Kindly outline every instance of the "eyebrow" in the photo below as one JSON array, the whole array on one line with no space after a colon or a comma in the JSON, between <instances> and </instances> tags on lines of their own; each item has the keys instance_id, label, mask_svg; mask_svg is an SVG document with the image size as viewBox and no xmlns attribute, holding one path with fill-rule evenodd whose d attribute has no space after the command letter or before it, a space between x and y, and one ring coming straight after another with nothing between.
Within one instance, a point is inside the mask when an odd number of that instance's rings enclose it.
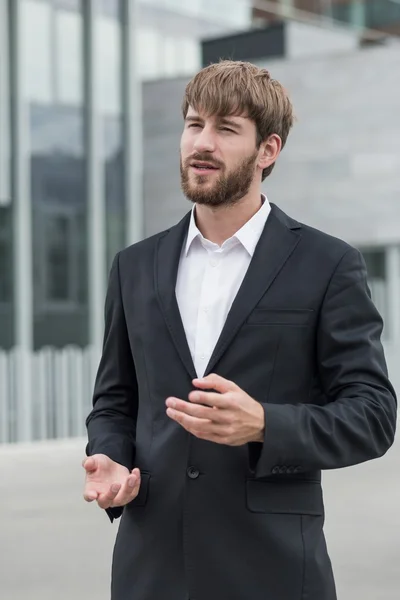
<instances>
[{"instance_id":1,"label":"eyebrow","mask_svg":"<svg viewBox=\"0 0 400 600\"><path fill-rule=\"evenodd\" d=\"M203 122L203 119L201 117L197 116L186 116L185 121L186 122Z\"/></svg>"},{"instance_id":2,"label":"eyebrow","mask_svg":"<svg viewBox=\"0 0 400 600\"><path fill-rule=\"evenodd\" d=\"M238 130L242 129L242 125L226 117L218 117L217 120L220 124L227 125L234 128ZM187 116L185 119L186 122L194 122L198 123L200 122L204 122L204 119L199 116Z\"/></svg>"},{"instance_id":3,"label":"eyebrow","mask_svg":"<svg viewBox=\"0 0 400 600\"><path fill-rule=\"evenodd\" d=\"M222 118L218 118L219 123L222 124L227 125L231 127L235 128L239 130L243 128L242 127L241 124L237 122L225 117L220 117Z\"/></svg>"}]
</instances>

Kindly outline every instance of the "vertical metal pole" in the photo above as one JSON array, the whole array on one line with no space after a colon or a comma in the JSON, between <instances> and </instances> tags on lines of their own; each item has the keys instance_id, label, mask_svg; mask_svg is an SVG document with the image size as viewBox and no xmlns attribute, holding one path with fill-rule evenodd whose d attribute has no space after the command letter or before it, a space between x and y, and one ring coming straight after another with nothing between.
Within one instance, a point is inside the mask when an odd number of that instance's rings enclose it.
<instances>
[{"instance_id":1,"label":"vertical metal pole","mask_svg":"<svg viewBox=\"0 0 400 600\"><path fill-rule=\"evenodd\" d=\"M136 34L138 26L138 11L137 0L126 0L122 5L123 12L122 16L123 28L123 71L124 75L123 96L123 110L125 118L125 183L127 227L127 244L132 244L142 239L144 233L143 210L143 144L142 121L142 87L138 72L138 63L136 55Z\"/></svg>"},{"instance_id":2,"label":"vertical metal pole","mask_svg":"<svg viewBox=\"0 0 400 600\"><path fill-rule=\"evenodd\" d=\"M282 12L281 14L285 17L289 18L292 16L293 8L294 8L293 4L293 0L282 0L281 4L282 6Z\"/></svg>"},{"instance_id":3,"label":"vertical metal pole","mask_svg":"<svg viewBox=\"0 0 400 600\"><path fill-rule=\"evenodd\" d=\"M98 94L98 71L101 67L96 56L96 4L96 0L88 0L83 3L85 30L85 59L86 68L85 79L86 83L87 147L87 161L88 233L89 246L88 250L89 312L89 335L90 343L98 353L101 348L103 333L103 310L106 285L106 244L104 179L104 167L102 157L103 136Z\"/></svg>"},{"instance_id":4,"label":"vertical metal pole","mask_svg":"<svg viewBox=\"0 0 400 600\"><path fill-rule=\"evenodd\" d=\"M13 154L12 185L14 203L14 253L16 341L19 358L17 366L17 412L18 416L17 431L18 440L25 441L32 439L32 382L31 365L33 346L33 314L32 229L31 207L29 121L29 100L24 90L23 64L24 54L23 47L22 0L14 0L9 3L11 20L11 44L13 109L12 120Z\"/></svg>"},{"instance_id":5,"label":"vertical metal pole","mask_svg":"<svg viewBox=\"0 0 400 600\"><path fill-rule=\"evenodd\" d=\"M10 121L9 106L10 93L9 84L9 44L8 25L9 21L8 14L8 2L3 0L0 4L0 206L7 206L11 203L10 184L10 129L9 125Z\"/></svg>"},{"instance_id":6,"label":"vertical metal pole","mask_svg":"<svg viewBox=\"0 0 400 600\"><path fill-rule=\"evenodd\" d=\"M395 343L400 343L400 245L389 245L386 250L386 267L387 287L388 309L388 321L387 325L389 329L386 337Z\"/></svg>"}]
</instances>

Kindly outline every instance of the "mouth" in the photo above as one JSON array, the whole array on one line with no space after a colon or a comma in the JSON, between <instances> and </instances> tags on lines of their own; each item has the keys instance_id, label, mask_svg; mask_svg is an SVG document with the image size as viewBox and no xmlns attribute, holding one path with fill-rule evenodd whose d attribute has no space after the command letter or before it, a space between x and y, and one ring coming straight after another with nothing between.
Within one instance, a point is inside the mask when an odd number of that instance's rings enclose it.
<instances>
[{"instance_id":1,"label":"mouth","mask_svg":"<svg viewBox=\"0 0 400 600\"><path fill-rule=\"evenodd\" d=\"M219 168L209 163L197 162L193 162L190 166L196 173L201 174L208 174L219 170Z\"/></svg>"}]
</instances>

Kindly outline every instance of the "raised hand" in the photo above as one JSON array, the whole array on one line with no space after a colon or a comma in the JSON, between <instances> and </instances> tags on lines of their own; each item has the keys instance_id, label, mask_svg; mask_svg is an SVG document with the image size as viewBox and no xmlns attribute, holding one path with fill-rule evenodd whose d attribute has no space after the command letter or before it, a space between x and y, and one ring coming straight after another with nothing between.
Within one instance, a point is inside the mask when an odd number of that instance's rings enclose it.
<instances>
[{"instance_id":1,"label":"raised hand","mask_svg":"<svg viewBox=\"0 0 400 600\"><path fill-rule=\"evenodd\" d=\"M193 380L193 385L199 390L190 392L188 401L170 396L166 401L167 415L178 423L193 435L199 438L217 443L234 446L244 445L249 442L264 442L264 410L261 404L252 398L234 382L227 380L216 374L211 374L204 378Z\"/></svg>"},{"instance_id":2,"label":"raised hand","mask_svg":"<svg viewBox=\"0 0 400 600\"><path fill-rule=\"evenodd\" d=\"M82 465L86 472L86 478L83 496L87 502L97 501L98 505L104 509L112 507L123 506L132 501L139 493L141 478L140 470L136 467L130 472L127 468L112 460L104 454L97 454L83 460Z\"/></svg>"}]
</instances>

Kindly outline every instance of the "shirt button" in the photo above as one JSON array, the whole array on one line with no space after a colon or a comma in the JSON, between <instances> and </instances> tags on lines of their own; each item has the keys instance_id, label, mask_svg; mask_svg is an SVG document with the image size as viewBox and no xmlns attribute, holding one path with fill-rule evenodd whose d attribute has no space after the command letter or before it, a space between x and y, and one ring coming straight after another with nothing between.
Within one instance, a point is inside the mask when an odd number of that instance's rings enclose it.
<instances>
[{"instance_id":1,"label":"shirt button","mask_svg":"<svg viewBox=\"0 0 400 600\"><path fill-rule=\"evenodd\" d=\"M187 473L188 477L192 479L196 479L199 477L200 473L198 469L193 466L191 466L187 468Z\"/></svg>"},{"instance_id":2,"label":"shirt button","mask_svg":"<svg viewBox=\"0 0 400 600\"><path fill-rule=\"evenodd\" d=\"M211 267L216 267L218 265L218 261L214 259L211 259L210 262Z\"/></svg>"},{"instance_id":3,"label":"shirt button","mask_svg":"<svg viewBox=\"0 0 400 600\"><path fill-rule=\"evenodd\" d=\"M202 354L200 357L201 360L205 360L206 356L205 358L205 354Z\"/></svg>"}]
</instances>

